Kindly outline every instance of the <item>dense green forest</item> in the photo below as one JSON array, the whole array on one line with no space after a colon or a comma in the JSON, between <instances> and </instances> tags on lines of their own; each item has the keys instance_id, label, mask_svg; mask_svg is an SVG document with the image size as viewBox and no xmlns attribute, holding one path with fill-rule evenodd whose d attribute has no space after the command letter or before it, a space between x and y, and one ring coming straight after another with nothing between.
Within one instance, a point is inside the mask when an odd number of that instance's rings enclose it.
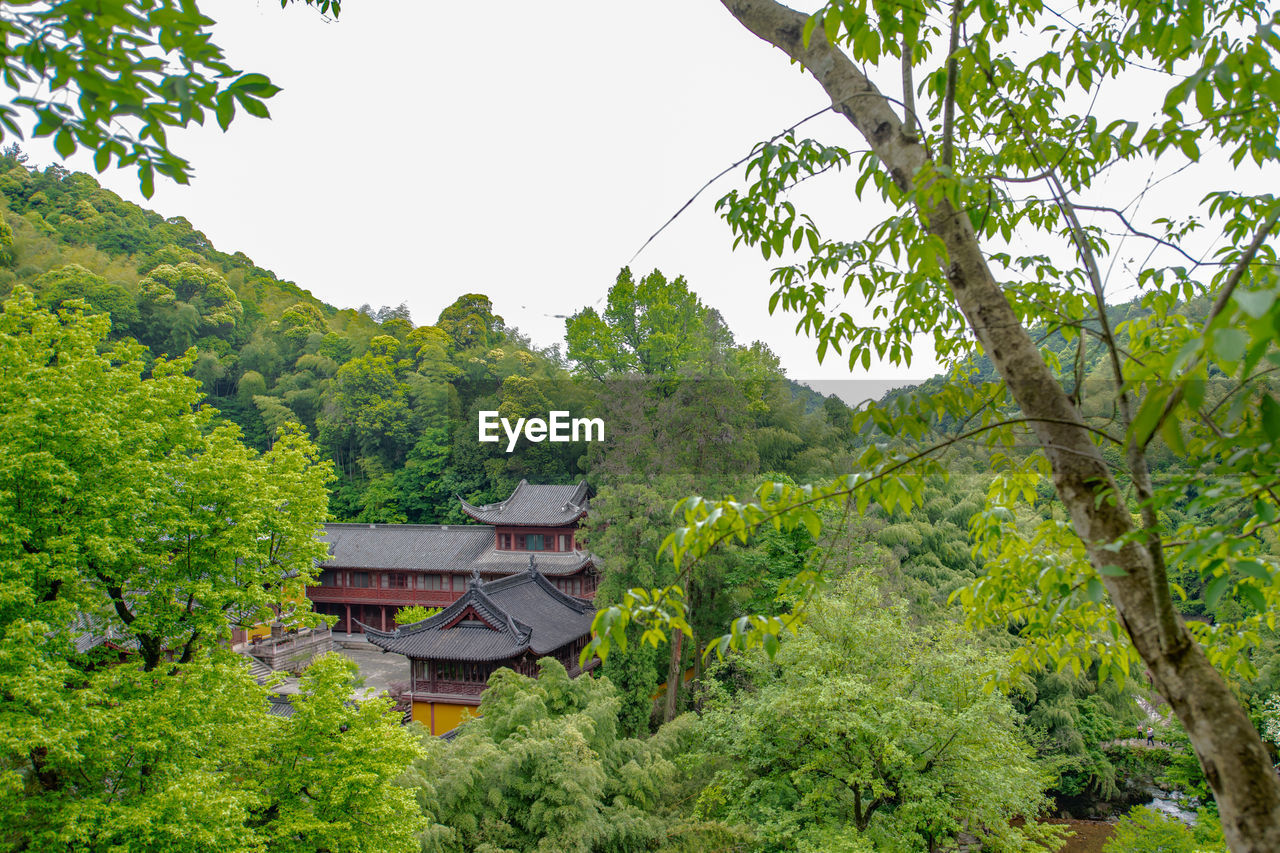
<instances>
[{"instance_id":1,"label":"dense green forest","mask_svg":"<svg viewBox=\"0 0 1280 853\"><path fill-rule=\"evenodd\" d=\"M1180 731L1138 674L1119 685L1099 665L1024 673L1010 666L1021 644L1016 629L967 632L953 594L968 588L985 568L970 522L985 506L999 457L1019 458L1019 448L957 447L910 513L872 505L862 514L827 513L822 530L767 530L748 542L730 543L683 573L659 547L672 526L671 507L690 493L748 494L762 483L818 482L849 469L875 436L853 428L855 412L788 380L764 344L742 344L683 279L621 271L603 309L578 310L566 323L566 347L536 348L480 294L461 294L431 325L415 326L404 308L336 309L239 254L220 252L186 220L161 218L56 165L35 172L14 147L0 161L5 223L0 291L27 293L7 308L12 334L57 334L46 309L61 310L68 328L100 329L79 341L134 369L139 389L180 369L202 430L266 455L333 463L326 510L332 519L385 522L460 522L456 496L480 503L506 495L520 478L551 483L587 478L597 490L586 536L606 575L597 602L614 604L632 587L683 586L690 632L656 646L635 641L607 657L603 679L572 682L550 661L538 681L500 672L484 697L483 716L451 742L403 743L380 764L350 753L339 766L382 781L344 796L353 807L376 815L372 799L411 762L397 789L415 797L421 820L401 827L430 850L705 850L934 850L966 830L997 850L1032 850L1055 844L1056 829L1019 818L1061 813L1079 817L1119 813L1164 791L1195 798L1202 811L1197 835L1158 813L1140 812L1125 831L1215 850L1213 800ZM786 580L813 569L827 581L800 633L771 659L758 652L721 659L699 653L737 617L790 610ZM513 419L558 408L605 418L604 443L523 445L512 454L475 441L476 412L492 408ZM53 758L38 791L62 818L10 820L0 847L23 850L39 834L82 833L88 821L133 821L181 805L148 799L143 782L128 802L100 802L101 815L62 822L76 795L59 783ZM263 780L238 792L237 815L271 838L314 836L287 823L294 784L268 749L234 739L237 763L263 767ZM313 729L339 719L364 744L392 724L384 709L342 710L349 673L328 663L307 683L301 714ZM1262 727L1279 719L1276 641L1270 634L1236 667L1234 684ZM1186 593L1182 613L1205 621L1237 619L1251 603L1229 594L1208 595L1197 573L1174 576ZM194 790L210 767L158 753L152 759ZM110 680L100 661L71 659L52 679ZM889 410L938 394L951 376L882 399ZM240 677L212 647L196 671L211 682ZM149 835L146 849L228 849L214 830L197 848ZM1176 530L1209 510L1192 495L1167 520ZM1059 513L1047 499L1012 521L1028 530ZM1178 455L1164 444L1153 451L1157 472L1182 477ZM1151 723L1171 749L1146 750L1127 741ZM1066 364L1076 343L1047 329L1048 346ZM363 849L407 849L403 830ZM299 734L273 731L283 749L305 749ZM1101 353L1093 353L1081 376L1099 382ZM982 689L1000 672L1014 673L1003 692ZM1132 304L1115 308L1117 324L1142 315ZM131 697L136 687L112 683L94 688ZM992 366L978 359L969 379L983 382ZM100 773L122 759L103 746ZM171 714L155 711L148 725L163 728ZM216 714L263 726L219 705ZM331 849L352 849L336 829ZM688 667L696 677L681 689L678 674Z\"/></svg>"},{"instance_id":2,"label":"dense green forest","mask_svg":"<svg viewBox=\"0 0 1280 853\"><path fill-rule=\"evenodd\" d=\"M299 422L333 460L339 478L330 508L336 520L387 522L461 521L456 496L480 503L506 496L520 479L557 483L605 470L604 458L627 472L677 470L706 474L701 460L739 472L765 470L812 478L828 475L845 463L850 437L839 428L848 411L841 403L786 381L767 346L737 344L716 313L703 307L681 279L669 283L658 273L635 282L627 270L619 278L610 311L630 311L640 320L630 341L593 314L574 321L569 358L556 346L541 350L499 316L483 294L462 294L430 325L414 326L406 307L336 309L242 255L220 252L184 218L164 219L98 186L93 177L54 165L34 172L15 147L0 160L8 242L0 293L22 284L50 309L79 298L111 318L111 339L136 338L156 357L174 358L194 347L196 376L209 404L241 429L247 444L265 450L281 424ZM522 444L515 453L475 441L476 413L485 408L512 419L559 409L608 415L607 442L591 460L585 444ZM677 439L689 428L710 430L713 424L687 404L696 400L729 419L694 442ZM663 423L664 437L647 434L644 419ZM699 380L677 390L672 373ZM725 455L731 446L741 446L740 457ZM628 448L625 460L612 449Z\"/></svg>"},{"instance_id":3,"label":"dense green forest","mask_svg":"<svg viewBox=\"0 0 1280 853\"><path fill-rule=\"evenodd\" d=\"M510 50L475 51L471 10L402 28L435 58L484 55L487 73L447 73L440 85L459 98L524 131L494 152L566 188L622 168L652 186L662 157L698 164L699 129L774 126L775 133L699 189L659 234L717 182L726 245L756 253L773 269L760 305L791 316L821 358L907 369L926 342L945 374L855 409L792 383L767 345L740 340L679 270L626 270L565 306L564 344L539 349L480 292L461 293L433 320L394 306L334 307L195 230L120 199L86 174L29 166L13 139L44 137L59 156L135 171L143 194L196 173L181 151L194 124L233 132L295 94L234 63L231 35L193 1L8 3L1 18L0 233L0 853L437 853L754 851L932 853L1273 853L1280 848L1280 253L1280 204L1268 179L1280 158L1280 42L1274 3L1089 0L1061 9L1034 2L820 3L811 14L772 0L722 0L719 25L650 4L619 4L625 17L544 14L533 4L485 9L484 32L507 28L558 76L513 120ZM461 522L457 501L498 499L522 479L595 487L583 536L603 574L582 678L546 657L537 678L497 669L474 717L443 739L428 736L385 695L364 694L352 654L322 654L301 672L286 710L232 647L233 628L320 626L305 597L325 560L324 521ZM421 74L387 71L387 20L377 21L377 59L290 80L320 84L326 122L365 123L396 146L474 125L412 95ZM558 409L604 421L604 441L528 442L515 452L473 438L481 410L517 419ZM600 209L645 210L645 190L606 184L607 202L543 218L543 242L605 244L633 228ZM565 115L598 122L619 106L636 132L591 146ZM598 60L638 33L661 64ZM378 87L360 112L331 94L346 83ZM509 182L527 217L547 211L520 175ZM455 169L491 165L481 145L446 153ZM329 24L343 13L338 0L297 0ZM610 109L579 108L586 77ZM804 97L827 107L782 127ZM262 151L290 151L282 120ZM680 91L652 98L669 70Z\"/></svg>"}]
</instances>

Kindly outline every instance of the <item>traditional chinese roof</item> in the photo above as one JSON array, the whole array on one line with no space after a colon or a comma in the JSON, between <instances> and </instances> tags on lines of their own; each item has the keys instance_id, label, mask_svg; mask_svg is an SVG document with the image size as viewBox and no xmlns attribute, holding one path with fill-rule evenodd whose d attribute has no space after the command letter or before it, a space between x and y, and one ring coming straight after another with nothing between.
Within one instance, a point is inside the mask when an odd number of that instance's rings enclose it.
<instances>
[{"instance_id":1,"label":"traditional chinese roof","mask_svg":"<svg viewBox=\"0 0 1280 853\"><path fill-rule=\"evenodd\" d=\"M425 620L386 633L364 625L367 640L382 649L416 659L473 662L490 662L508 660L529 651L538 656L545 655L589 633L595 610L588 601L564 594L541 575L540 566L531 565L525 572L486 583L475 581L463 596L439 613Z\"/></svg>"},{"instance_id":2,"label":"traditional chinese roof","mask_svg":"<svg viewBox=\"0 0 1280 853\"><path fill-rule=\"evenodd\" d=\"M445 573L467 573L476 570L489 574L511 574L524 572L530 551L499 551L494 548L494 530L487 526L467 525L342 524L325 524L324 534L332 559L323 564L324 568L400 570ZM593 561L591 555L585 551L555 552L537 552L540 572L550 576L573 575Z\"/></svg>"},{"instance_id":3,"label":"traditional chinese roof","mask_svg":"<svg viewBox=\"0 0 1280 853\"><path fill-rule=\"evenodd\" d=\"M70 627L71 640L76 652L82 654L102 645L109 644L118 648L136 651L139 647L138 639L115 621L105 616L97 616L82 612L77 612Z\"/></svg>"},{"instance_id":4,"label":"traditional chinese roof","mask_svg":"<svg viewBox=\"0 0 1280 853\"><path fill-rule=\"evenodd\" d=\"M333 559L324 564L325 568L382 569L399 569L433 571L469 571L472 564L486 552L494 549L494 534L491 528L474 525L348 524L335 524L324 525L324 541L328 542Z\"/></svg>"},{"instance_id":5,"label":"traditional chinese roof","mask_svg":"<svg viewBox=\"0 0 1280 853\"><path fill-rule=\"evenodd\" d=\"M460 498L463 511L472 518L489 525L546 527L551 526L566 526L574 523L586 515L591 491L590 486L584 481L574 485L531 485L522 479L510 496L503 501L482 506L475 506Z\"/></svg>"},{"instance_id":6,"label":"traditional chinese roof","mask_svg":"<svg viewBox=\"0 0 1280 853\"><path fill-rule=\"evenodd\" d=\"M470 565L483 573L504 574L517 574L526 568L529 556L536 553L539 572L548 576L559 576L572 575L593 562L593 556L586 551L556 552L501 551L490 548Z\"/></svg>"}]
</instances>

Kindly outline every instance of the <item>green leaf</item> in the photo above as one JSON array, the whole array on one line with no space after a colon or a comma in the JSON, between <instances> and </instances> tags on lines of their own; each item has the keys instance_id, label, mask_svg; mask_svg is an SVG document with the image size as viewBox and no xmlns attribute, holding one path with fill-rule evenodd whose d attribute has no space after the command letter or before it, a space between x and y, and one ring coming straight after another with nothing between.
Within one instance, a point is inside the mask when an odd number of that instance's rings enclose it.
<instances>
[{"instance_id":1,"label":"green leaf","mask_svg":"<svg viewBox=\"0 0 1280 853\"><path fill-rule=\"evenodd\" d=\"M1259 613L1266 611L1267 605L1265 597L1263 593L1259 588L1252 584L1239 584L1237 587L1237 593L1242 597Z\"/></svg>"},{"instance_id":2,"label":"green leaf","mask_svg":"<svg viewBox=\"0 0 1280 853\"><path fill-rule=\"evenodd\" d=\"M1161 423L1160 434L1170 449L1180 456L1185 456L1187 451L1178 419L1173 417L1168 417Z\"/></svg>"},{"instance_id":3,"label":"green leaf","mask_svg":"<svg viewBox=\"0 0 1280 853\"><path fill-rule=\"evenodd\" d=\"M823 32L829 42L835 45L839 29L840 19L837 14L825 14L823 20Z\"/></svg>"},{"instance_id":4,"label":"green leaf","mask_svg":"<svg viewBox=\"0 0 1280 853\"><path fill-rule=\"evenodd\" d=\"M76 150L76 145L73 136L64 125L56 134L54 138L54 147L58 154L63 157L68 157Z\"/></svg>"},{"instance_id":5,"label":"green leaf","mask_svg":"<svg viewBox=\"0 0 1280 853\"><path fill-rule=\"evenodd\" d=\"M1234 363L1241 359L1249 342L1249 337L1246 332L1231 326L1214 331L1211 340L1211 350L1221 363Z\"/></svg>"},{"instance_id":6,"label":"green leaf","mask_svg":"<svg viewBox=\"0 0 1280 853\"><path fill-rule=\"evenodd\" d=\"M1097 570L1100 575L1111 577L1127 577L1129 573L1121 567L1113 564L1110 564L1099 567Z\"/></svg>"},{"instance_id":7,"label":"green leaf","mask_svg":"<svg viewBox=\"0 0 1280 853\"><path fill-rule=\"evenodd\" d=\"M1180 375L1185 367L1190 364L1193 358L1198 352L1201 346L1201 340L1198 338L1192 338L1184 343L1172 362L1170 376L1175 377Z\"/></svg>"},{"instance_id":8,"label":"green leaf","mask_svg":"<svg viewBox=\"0 0 1280 853\"><path fill-rule=\"evenodd\" d=\"M1231 583L1231 578L1227 575L1223 575L1214 578L1206 587L1204 597L1206 607L1210 609L1216 606L1223 593Z\"/></svg>"},{"instance_id":9,"label":"green leaf","mask_svg":"<svg viewBox=\"0 0 1280 853\"><path fill-rule=\"evenodd\" d=\"M1275 522L1280 515L1280 510L1278 510L1275 504L1260 498L1254 501L1254 512L1263 523L1270 524Z\"/></svg>"},{"instance_id":10,"label":"green leaf","mask_svg":"<svg viewBox=\"0 0 1280 853\"><path fill-rule=\"evenodd\" d=\"M1089 578L1086 584L1086 596L1092 603L1101 603L1105 595L1105 588L1102 582L1096 578Z\"/></svg>"},{"instance_id":11,"label":"green leaf","mask_svg":"<svg viewBox=\"0 0 1280 853\"><path fill-rule=\"evenodd\" d=\"M802 521L806 529L810 535L815 541L819 539L821 534L822 526L821 520L817 513L810 510L804 513L802 517Z\"/></svg>"},{"instance_id":12,"label":"green leaf","mask_svg":"<svg viewBox=\"0 0 1280 853\"><path fill-rule=\"evenodd\" d=\"M1232 297L1244 313L1253 318L1260 318L1268 312L1275 301L1277 295L1272 291L1248 291L1236 289Z\"/></svg>"},{"instance_id":13,"label":"green leaf","mask_svg":"<svg viewBox=\"0 0 1280 853\"><path fill-rule=\"evenodd\" d=\"M226 131L233 120L235 111L234 101L230 94L225 93L219 96L215 104L215 115L218 123L222 130Z\"/></svg>"},{"instance_id":14,"label":"green leaf","mask_svg":"<svg viewBox=\"0 0 1280 853\"><path fill-rule=\"evenodd\" d=\"M1237 560L1234 567L1244 575L1266 582L1270 582L1272 577L1273 572L1271 568L1265 564L1256 560L1251 559Z\"/></svg>"},{"instance_id":15,"label":"green leaf","mask_svg":"<svg viewBox=\"0 0 1280 853\"><path fill-rule=\"evenodd\" d=\"M1155 429L1158 421L1171 392L1167 386L1162 386L1147 395L1131 424L1131 433L1134 439L1140 443L1145 442Z\"/></svg>"},{"instance_id":16,"label":"green leaf","mask_svg":"<svg viewBox=\"0 0 1280 853\"><path fill-rule=\"evenodd\" d=\"M810 45L812 33L818 21L817 15L811 15L806 21L802 33L802 43L806 48Z\"/></svg>"},{"instance_id":17,"label":"green leaf","mask_svg":"<svg viewBox=\"0 0 1280 853\"><path fill-rule=\"evenodd\" d=\"M239 100L241 105L248 114L260 118L270 118L269 112L265 104L255 98L244 95L240 95Z\"/></svg>"},{"instance_id":18,"label":"green leaf","mask_svg":"<svg viewBox=\"0 0 1280 853\"><path fill-rule=\"evenodd\" d=\"M1263 431L1272 442L1280 441L1280 404L1269 393L1262 397L1260 404L1260 412Z\"/></svg>"},{"instance_id":19,"label":"green leaf","mask_svg":"<svg viewBox=\"0 0 1280 853\"><path fill-rule=\"evenodd\" d=\"M279 87L271 83L268 77L259 73L249 73L243 75L229 85L228 89L237 89L260 98L269 98L281 91Z\"/></svg>"},{"instance_id":20,"label":"green leaf","mask_svg":"<svg viewBox=\"0 0 1280 853\"><path fill-rule=\"evenodd\" d=\"M140 188L145 198L151 198L154 194L154 173L152 165L148 162L143 162L139 167Z\"/></svg>"}]
</instances>

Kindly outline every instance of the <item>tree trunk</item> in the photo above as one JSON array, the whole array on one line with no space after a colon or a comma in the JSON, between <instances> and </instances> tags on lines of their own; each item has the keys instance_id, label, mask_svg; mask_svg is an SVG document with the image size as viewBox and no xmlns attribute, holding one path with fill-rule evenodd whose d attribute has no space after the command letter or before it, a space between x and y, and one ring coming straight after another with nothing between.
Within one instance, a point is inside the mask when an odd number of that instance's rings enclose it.
<instances>
[{"instance_id":1,"label":"tree trunk","mask_svg":"<svg viewBox=\"0 0 1280 853\"><path fill-rule=\"evenodd\" d=\"M664 723L669 722L676 716L676 710L682 679L682 646L683 634L681 630L677 628L672 631L670 646L671 650L667 677L665 703L663 719Z\"/></svg>"},{"instance_id":2,"label":"tree trunk","mask_svg":"<svg viewBox=\"0 0 1280 853\"><path fill-rule=\"evenodd\" d=\"M945 201L917 211L929 230L946 244L949 260L948 279L953 297L1033 428L1052 466L1055 485L1094 566L1119 565L1127 575L1102 577L1120 621L1151 672L1153 683L1183 723L1216 797L1228 846L1237 853L1273 853L1280 850L1280 784L1263 744L1240 705L1185 628L1180 616L1162 644L1158 616L1168 604L1168 588L1154 589L1155 560L1149 548L1133 542L1118 552L1101 550L1134 528L1111 472L1073 404L1044 361L988 267L970 221ZM860 131L900 188L910 189L927 156L921 144L907 131L880 92L843 53L827 41L821 27L815 28L807 48L801 39L807 16L771 0L720 0L736 19L753 33L797 61L824 87L836 110Z\"/></svg>"}]
</instances>

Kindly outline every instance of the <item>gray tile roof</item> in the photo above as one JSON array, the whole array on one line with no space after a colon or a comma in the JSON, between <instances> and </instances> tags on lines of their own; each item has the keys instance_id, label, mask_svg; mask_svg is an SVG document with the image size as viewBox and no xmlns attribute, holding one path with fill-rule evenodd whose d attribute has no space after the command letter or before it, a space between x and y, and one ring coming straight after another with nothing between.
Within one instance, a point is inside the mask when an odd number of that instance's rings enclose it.
<instances>
[{"instance_id":1,"label":"gray tile roof","mask_svg":"<svg viewBox=\"0 0 1280 853\"><path fill-rule=\"evenodd\" d=\"M594 561L592 555L585 551L555 552L499 551L489 548L470 564L481 572L497 574L517 574L527 570L529 556L535 553L539 571L546 576L562 576L574 574Z\"/></svg>"},{"instance_id":2,"label":"gray tile roof","mask_svg":"<svg viewBox=\"0 0 1280 853\"><path fill-rule=\"evenodd\" d=\"M562 593L536 570L485 583L474 583L463 596L441 612L423 621L385 632L365 626L365 633L371 643L383 649L417 659L476 662L491 662L507 660L529 651L538 656L545 655L589 633L595 611L590 602ZM473 609L488 626L451 625L469 608Z\"/></svg>"},{"instance_id":3,"label":"gray tile roof","mask_svg":"<svg viewBox=\"0 0 1280 853\"><path fill-rule=\"evenodd\" d=\"M324 541L328 542L332 559L323 564L323 568L403 570L439 573L469 573L475 569L488 574L511 574L523 572L527 568L529 553L536 553L540 570L551 577L573 574L593 561L586 551L547 552L497 551L494 546L494 533L492 527L478 525L325 524Z\"/></svg>"},{"instance_id":4,"label":"gray tile roof","mask_svg":"<svg viewBox=\"0 0 1280 853\"><path fill-rule=\"evenodd\" d=\"M107 616L97 616L82 612L75 615L70 628L71 639L76 652L82 654L109 642L121 648L135 650L139 648L139 640L115 620Z\"/></svg>"},{"instance_id":5,"label":"gray tile roof","mask_svg":"<svg viewBox=\"0 0 1280 853\"><path fill-rule=\"evenodd\" d=\"M324 564L324 568L401 569L440 572L469 571L472 563L484 552L494 548L494 533L491 527L475 525L325 524L324 539L329 543L332 560Z\"/></svg>"},{"instance_id":6,"label":"gray tile roof","mask_svg":"<svg viewBox=\"0 0 1280 853\"><path fill-rule=\"evenodd\" d=\"M295 708L287 696L276 694L270 694L269 699L268 712L270 715L288 718L293 716L295 712Z\"/></svg>"},{"instance_id":7,"label":"gray tile roof","mask_svg":"<svg viewBox=\"0 0 1280 853\"><path fill-rule=\"evenodd\" d=\"M562 526L574 523L586 514L591 490L585 480L575 485L531 485L522 479L510 496L501 502L477 507L461 500L463 511L477 520L490 525L539 526Z\"/></svg>"}]
</instances>

